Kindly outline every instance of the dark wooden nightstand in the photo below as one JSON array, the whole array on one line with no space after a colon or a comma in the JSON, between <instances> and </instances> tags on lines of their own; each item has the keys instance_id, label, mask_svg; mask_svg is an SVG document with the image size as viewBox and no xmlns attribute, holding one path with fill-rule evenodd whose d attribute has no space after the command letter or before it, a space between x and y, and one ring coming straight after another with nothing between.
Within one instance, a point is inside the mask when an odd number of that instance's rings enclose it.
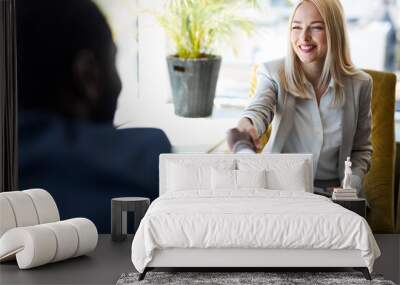
<instances>
[{"instance_id":1,"label":"dark wooden nightstand","mask_svg":"<svg viewBox=\"0 0 400 285\"><path fill-rule=\"evenodd\" d=\"M359 199L351 200L336 200L332 199L333 202L338 204L345 208L350 210L358 214L364 218L366 218L366 200L361 198L357 198Z\"/></svg>"},{"instance_id":2,"label":"dark wooden nightstand","mask_svg":"<svg viewBox=\"0 0 400 285\"><path fill-rule=\"evenodd\" d=\"M127 235L127 212L134 212L134 234L139 226L141 220L144 216L150 204L150 199L143 197L122 197L120 198L113 198L111 201L111 236L113 241L122 241L126 239Z\"/></svg>"}]
</instances>

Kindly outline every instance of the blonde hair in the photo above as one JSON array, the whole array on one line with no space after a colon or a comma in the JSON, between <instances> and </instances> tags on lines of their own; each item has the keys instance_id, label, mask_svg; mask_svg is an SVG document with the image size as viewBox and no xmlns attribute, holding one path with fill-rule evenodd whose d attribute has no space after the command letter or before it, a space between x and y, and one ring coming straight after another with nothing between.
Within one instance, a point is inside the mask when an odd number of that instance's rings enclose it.
<instances>
[{"instance_id":1,"label":"blonde hair","mask_svg":"<svg viewBox=\"0 0 400 285\"><path fill-rule=\"evenodd\" d=\"M327 39L327 52L318 86L321 87L328 84L330 79L334 79L334 100L333 104L336 106L342 106L345 100L344 85L345 76L349 76L357 74L359 70L355 68L351 60L350 55L346 25L343 9L339 0L301 0L295 7L289 20L289 41L287 53L284 66L282 66L280 73L280 79L283 90L291 93L297 97L310 99L306 92L303 81L305 77L304 71L302 70L300 60L295 53L290 43L290 34L292 22L297 9L303 3L307 1L313 3L319 12L325 24L325 28Z\"/></svg>"}]
</instances>

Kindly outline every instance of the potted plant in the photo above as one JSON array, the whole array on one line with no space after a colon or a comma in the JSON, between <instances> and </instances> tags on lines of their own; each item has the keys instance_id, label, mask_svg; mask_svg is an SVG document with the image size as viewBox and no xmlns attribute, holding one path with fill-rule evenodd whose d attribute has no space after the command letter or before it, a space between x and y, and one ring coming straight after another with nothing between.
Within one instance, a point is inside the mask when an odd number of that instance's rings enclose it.
<instances>
[{"instance_id":1,"label":"potted plant","mask_svg":"<svg viewBox=\"0 0 400 285\"><path fill-rule=\"evenodd\" d=\"M210 116L212 112L218 75L221 63L221 57L212 53L217 42L232 42L237 31L243 31L249 34L253 29L253 23L239 14L245 8L256 6L256 0L166 0L163 12L156 13L156 17L176 49L174 54L167 56L167 62L174 104L175 114L184 117L205 117Z\"/></svg>"}]
</instances>

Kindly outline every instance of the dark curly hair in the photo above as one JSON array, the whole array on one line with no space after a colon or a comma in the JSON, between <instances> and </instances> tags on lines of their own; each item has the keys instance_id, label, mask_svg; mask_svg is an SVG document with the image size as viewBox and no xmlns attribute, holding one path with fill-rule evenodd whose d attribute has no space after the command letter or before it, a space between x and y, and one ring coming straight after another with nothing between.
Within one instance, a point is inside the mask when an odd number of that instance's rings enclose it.
<instances>
[{"instance_id":1,"label":"dark curly hair","mask_svg":"<svg viewBox=\"0 0 400 285\"><path fill-rule=\"evenodd\" d=\"M18 63L18 100L20 110L41 109L61 113L63 107L60 98L60 90L65 82L69 82L72 76L72 65L77 54L82 50L91 50L99 62L108 61L112 39L112 34L105 18L96 5L91 0L17 0L17 41Z\"/></svg>"}]
</instances>

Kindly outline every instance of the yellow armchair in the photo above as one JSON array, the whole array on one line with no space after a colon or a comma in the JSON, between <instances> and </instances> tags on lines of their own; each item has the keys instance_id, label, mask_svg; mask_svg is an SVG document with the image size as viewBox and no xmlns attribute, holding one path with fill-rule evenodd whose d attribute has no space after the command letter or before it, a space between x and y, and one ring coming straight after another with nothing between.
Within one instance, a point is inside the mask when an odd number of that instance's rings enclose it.
<instances>
[{"instance_id":1,"label":"yellow armchair","mask_svg":"<svg viewBox=\"0 0 400 285\"><path fill-rule=\"evenodd\" d=\"M394 184L395 178L395 162L396 154L394 124L396 76L391 73L366 70L373 78L373 86L371 107L372 113L372 139L373 152L371 160L371 167L364 180L364 187L367 199L370 205L370 210L368 216L368 220L372 228L376 232L394 232L396 227L394 212L395 206L400 207L394 198L397 188Z\"/></svg>"},{"instance_id":2,"label":"yellow armchair","mask_svg":"<svg viewBox=\"0 0 400 285\"><path fill-rule=\"evenodd\" d=\"M372 156L371 167L368 173L365 177L363 186L369 207L367 219L373 231L381 233L392 233L396 231L396 221L394 213L397 206L397 231L400 231L400 197L395 202L395 192L399 188L394 186L395 178L395 160L396 154L394 124L395 100L395 93L396 77L393 73L364 70L373 77L373 86L371 107L372 111L372 139L373 152ZM254 65L252 72L252 76L249 96L252 97L255 93L257 82L256 74L258 66ZM267 142L271 132L271 125L261 137L261 150Z\"/></svg>"}]
</instances>

